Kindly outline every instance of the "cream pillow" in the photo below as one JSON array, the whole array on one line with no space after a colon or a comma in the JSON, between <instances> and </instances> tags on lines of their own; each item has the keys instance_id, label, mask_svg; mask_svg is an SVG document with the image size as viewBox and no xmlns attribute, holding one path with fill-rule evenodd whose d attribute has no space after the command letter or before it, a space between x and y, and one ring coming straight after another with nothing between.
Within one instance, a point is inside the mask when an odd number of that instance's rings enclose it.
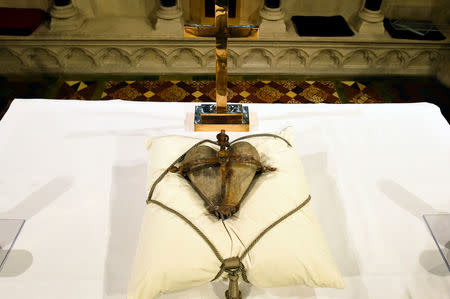
<instances>
[{"instance_id":1,"label":"cream pillow","mask_svg":"<svg viewBox=\"0 0 450 299\"><path fill-rule=\"evenodd\" d=\"M181 213L200 229L213 243L224 258L239 256L258 234L279 218L301 204L309 195L301 163L294 147L290 147L282 140L271 137L258 137L245 140L250 143L258 150L263 164L276 167L277 171L261 175L241 205L239 211L232 217L222 222L207 212L201 199L184 178L177 174L170 173L158 184L152 198ZM205 241L188 225L176 216L154 204L148 204L144 216L135 261L128 292L128 299L146 299L153 298L161 293L185 289L205 284L212 280L220 270L221 264ZM269 231L250 251L242 261L250 283L259 287L274 287L290 285L305 285L313 287L344 288L344 283L342 277L334 262L313 211L310 203ZM175 160L199 140L192 138L177 136L166 136L149 141L148 190L159 175ZM292 129L288 128L279 134L293 144Z\"/></svg>"}]
</instances>

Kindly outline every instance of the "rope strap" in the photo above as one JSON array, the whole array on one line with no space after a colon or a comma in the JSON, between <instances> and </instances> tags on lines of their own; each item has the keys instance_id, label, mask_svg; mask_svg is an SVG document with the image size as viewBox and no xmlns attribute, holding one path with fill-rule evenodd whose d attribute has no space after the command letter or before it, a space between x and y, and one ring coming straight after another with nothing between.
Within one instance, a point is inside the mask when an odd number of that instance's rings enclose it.
<instances>
[{"instance_id":1,"label":"rope strap","mask_svg":"<svg viewBox=\"0 0 450 299\"><path fill-rule=\"evenodd\" d=\"M242 299L242 295L239 289L239 271L242 275L244 280L248 282L246 275L245 269L243 265L238 257L232 257L234 258L229 258L224 261L221 268L221 271L225 271L228 273L229 285L228 289L225 293L226 299Z\"/></svg>"},{"instance_id":2,"label":"rope strap","mask_svg":"<svg viewBox=\"0 0 450 299\"><path fill-rule=\"evenodd\" d=\"M260 137L272 137L277 138L283 140L289 147L293 147L292 146L289 141L288 141L284 138L278 135L266 133L262 133L264 134L253 134L244 136L236 139L231 142L230 145L231 145L239 141L244 140L249 138Z\"/></svg>"},{"instance_id":3,"label":"rope strap","mask_svg":"<svg viewBox=\"0 0 450 299\"><path fill-rule=\"evenodd\" d=\"M186 217L177 211L156 200L149 200L148 203L152 203L157 205L164 209L165 210L177 216L181 219L187 224L206 242L220 262L224 262L223 258L217 249L213 244L199 228L194 224Z\"/></svg>"},{"instance_id":4,"label":"rope strap","mask_svg":"<svg viewBox=\"0 0 450 299\"><path fill-rule=\"evenodd\" d=\"M257 236L244 251L239 257L235 257L232 259L238 259L241 266L239 269L241 272L244 281L248 283L248 280L246 274L245 268L241 262L252 248L254 247L263 236L273 228L290 216L297 212L302 208L311 200L310 194L307 199L298 206L281 217L274 222L261 232ZM223 273L228 271L226 271L228 265L223 262L220 270L212 281L218 279Z\"/></svg>"},{"instance_id":5,"label":"rope strap","mask_svg":"<svg viewBox=\"0 0 450 299\"><path fill-rule=\"evenodd\" d=\"M248 253L257 243L263 236L273 228L286 219L301 209L311 200L311 196L309 194L306 200L305 200L298 206L281 217L265 229L255 238L241 255L240 257L241 261Z\"/></svg>"},{"instance_id":6,"label":"rope strap","mask_svg":"<svg viewBox=\"0 0 450 299\"><path fill-rule=\"evenodd\" d=\"M222 263L220 270L212 281L216 280L218 278L225 272L229 274L236 274L240 272L242 275L244 281L248 283L249 283L247 277L245 268L241 261L239 257L233 257L231 258L225 259Z\"/></svg>"},{"instance_id":7,"label":"rope strap","mask_svg":"<svg viewBox=\"0 0 450 299\"><path fill-rule=\"evenodd\" d=\"M266 233L287 218L301 209L310 201L311 197L310 196L298 206L281 217L261 232L249 245L239 257L233 257L224 259L216 247L198 227L186 217L179 212L167 206L161 202L152 199L153 194L156 187L168 173L172 169L174 169L175 165L183 160L189 150L204 143L211 143L218 146L218 142L214 142L209 140L202 140L193 146L173 162L154 182L148 195L147 204L153 203L165 210L177 216L187 224L205 241L217 258L222 264L220 270L212 281L218 279L225 271L228 275L229 283L229 287L225 294L227 299L241 299L242 295L239 289L238 281L240 273L245 282L249 283L244 265L241 261ZM285 139L279 136L271 134L256 134L239 138L228 144L228 146L238 141L255 137L272 137L281 139L286 142L288 146L292 145Z\"/></svg>"},{"instance_id":8,"label":"rope strap","mask_svg":"<svg viewBox=\"0 0 450 299\"><path fill-rule=\"evenodd\" d=\"M310 194L301 204L290 211L275 221L261 232L257 236L249 245L239 257L234 257L226 259L223 258L218 250L215 246L201 230L186 217L177 211L156 200L149 200L148 203L152 203L157 205L167 211L177 216L192 228L207 244L218 259L222 264L220 270L217 274L212 281L218 279L224 272L231 273L229 272L237 273L241 272L244 281L248 282L246 273L245 268L241 261L248 253L259 241L263 236L280 223L301 209L311 200Z\"/></svg>"}]
</instances>

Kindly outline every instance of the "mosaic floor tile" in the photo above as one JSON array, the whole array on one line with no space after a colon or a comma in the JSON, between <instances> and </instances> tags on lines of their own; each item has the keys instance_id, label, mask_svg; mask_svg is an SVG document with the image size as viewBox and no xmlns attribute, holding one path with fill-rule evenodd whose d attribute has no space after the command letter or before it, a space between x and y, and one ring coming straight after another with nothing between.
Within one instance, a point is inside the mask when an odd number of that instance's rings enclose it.
<instances>
[{"instance_id":1,"label":"mosaic floor tile","mask_svg":"<svg viewBox=\"0 0 450 299\"><path fill-rule=\"evenodd\" d=\"M295 88L291 91L298 94L292 98L302 103L341 103L337 92L335 87L333 83L329 81L303 81Z\"/></svg>"},{"instance_id":2,"label":"mosaic floor tile","mask_svg":"<svg viewBox=\"0 0 450 299\"><path fill-rule=\"evenodd\" d=\"M59 99L75 99L88 100L92 100L98 84L98 82L94 81L64 81L58 92L56 97Z\"/></svg>"},{"instance_id":3,"label":"mosaic floor tile","mask_svg":"<svg viewBox=\"0 0 450 299\"><path fill-rule=\"evenodd\" d=\"M230 103L341 103L333 83L329 81L291 81L287 80L275 81L266 80L264 81L252 81L232 80L228 82L228 97ZM115 99L120 99L134 101L193 102L213 102L215 98L215 81L202 80L200 81L180 81L172 80L170 81L108 81L105 86L102 96L102 100Z\"/></svg>"},{"instance_id":4,"label":"mosaic floor tile","mask_svg":"<svg viewBox=\"0 0 450 299\"><path fill-rule=\"evenodd\" d=\"M346 97L350 103L359 103L357 104L366 103L379 103L383 102L380 95L377 92L372 86L365 82L351 81L341 81L341 86Z\"/></svg>"}]
</instances>

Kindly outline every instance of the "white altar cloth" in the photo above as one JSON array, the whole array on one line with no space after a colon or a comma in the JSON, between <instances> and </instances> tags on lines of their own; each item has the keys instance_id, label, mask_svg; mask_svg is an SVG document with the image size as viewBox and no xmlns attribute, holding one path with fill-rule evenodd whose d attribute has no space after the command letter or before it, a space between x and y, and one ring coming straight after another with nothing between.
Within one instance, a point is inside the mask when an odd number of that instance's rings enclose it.
<instances>
[{"instance_id":1,"label":"white altar cloth","mask_svg":"<svg viewBox=\"0 0 450 299\"><path fill-rule=\"evenodd\" d=\"M27 221L0 276L0 297L5 299L34 298L56 299L124 298L134 256L141 217L145 204L146 157L145 138L174 134L215 138L215 133L196 133L192 131L193 103L148 103L115 101L103 102L35 100L15 100L0 124L0 218L23 218ZM292 125L296 131L296 145L304 166L316 214L346 282L345 290L307 288L298 286L270 289L261 289L242 283L241 288L246 298L328 298L357 299L450 298L450 276L422 218L422 214L450 213L450 128L437 107L430 104L323 105L249 104L253 122L253 132L275 132ZM160 296L164 298L223 298L227 283L220 281L198 288ZM231 140L244 134L230 133Z\"/></svg>"}]
</instances>

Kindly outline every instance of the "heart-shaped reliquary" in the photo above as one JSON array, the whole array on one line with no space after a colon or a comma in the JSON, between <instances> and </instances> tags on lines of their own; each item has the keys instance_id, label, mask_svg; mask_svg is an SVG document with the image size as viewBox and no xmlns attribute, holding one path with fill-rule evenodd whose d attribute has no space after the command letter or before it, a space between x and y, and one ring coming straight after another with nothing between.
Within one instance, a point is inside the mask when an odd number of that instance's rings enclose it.
<instances>
[{"instance_id":1,"label":"heart-shaped reliquary","mask_svg":"<svg viewBox=\"0 0 450 299\"><path fill-rule=\"evenodd\" d=\"M222 134L228 138L223 131L218 137L221 149L218 151L208 146L201 145L193 148L187 152L179 168L179 172L188 179L194 189L204 201L209 212L221 219L225 219L231 216L238 211L239 205L251 186L256 174L259 172L274 169L263 167L260 161L260 157L256 149L249 142L239 142L229 146L228 141L221 145L219 136Z\"/></svg>"}]
</instances>

